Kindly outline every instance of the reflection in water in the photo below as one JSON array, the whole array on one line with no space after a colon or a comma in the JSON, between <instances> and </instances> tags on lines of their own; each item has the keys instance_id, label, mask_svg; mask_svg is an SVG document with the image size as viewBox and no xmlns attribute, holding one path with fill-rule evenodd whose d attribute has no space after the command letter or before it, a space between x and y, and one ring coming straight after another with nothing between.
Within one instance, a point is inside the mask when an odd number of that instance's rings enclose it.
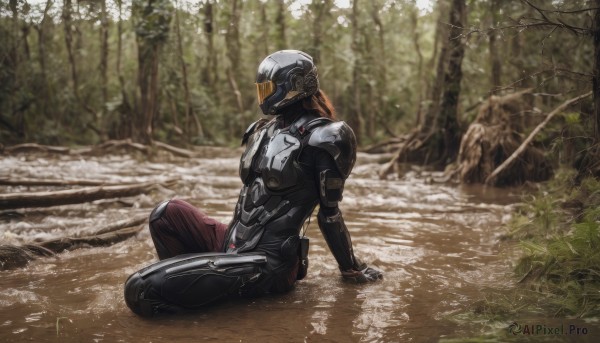
<instances>
[{"instance_id":1,"label":"reflection in water","mask_svg":"<svg viewBox=\"0 0 600 343\"><path fill-rule=\"evenodd\" d=\"M125 306L122 295L123 281L130 274L157 259L147 230L134 238L107 248L82 249L64 253L58 257L36 260L24 269L0 273L0 342L21 340L75 342L199 341L204 339L231 342L277 342L430 341L459 332L465 334L478 334L478 329L446 319L448 314L463 311L489 289L499 290L512 288L511 268L499 254L496 238L501 232L499 228L509 215L512 198L506 191L486 190L478 186L458 187L425 183L424 179L412 178L390 181L379 181L374 174L378 167L362 154L357 167L348 182L341 207L352 235L356 254L385 272L385 279L379 283L358 286L341 281L333 256L329 252L313 217L306 232L311 239L309 275L291 293L254 299L229 300L193 314L147 320L136 317ZM61 159L5 157L0 161L1 177L47 178L88 179L122 182L161 180L177 177L181 180L173 189L160 188L150 194L113 201L104 201L46 209L29 209L0 214L0 236L4 243L16 244L91 231L95 227L143 213L147 215L155 204L165 198L183 198L224 222L230 220L240 185L237 175L238 151L230 151L224 158L221 150L207 150L205 158L139 162L127 155L92 158L59 157ZM4 187L0 189L7 192L42 190L38 187Z\"/></svg>"}]
</instances>

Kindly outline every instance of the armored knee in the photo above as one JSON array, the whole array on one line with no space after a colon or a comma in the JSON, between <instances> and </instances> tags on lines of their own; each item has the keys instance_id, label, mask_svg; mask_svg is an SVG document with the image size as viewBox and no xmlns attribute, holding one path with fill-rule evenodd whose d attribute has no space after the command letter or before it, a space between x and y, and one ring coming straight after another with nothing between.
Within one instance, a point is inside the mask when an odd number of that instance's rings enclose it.
<instances>
[{"instance_id":1,"label":"armored knee","mask_svg":"<svg viewBox=\"0 0 600 343\"><path fill-rule=\"evenodd\" d=\"M144 281L138 271L129 277L125 283L124 294L125 301L127 305L132 311L138 315L146 317L153 316L154 312L150 303L148 300L144 299L145 292Z\"/></svg>"},{"instance_id":2,"label":"armored knee","mask_svg":"<svg viewBox=\"0 0 600 343\"><path fill-rule=\"evenodd\" d=\"M170 200L165 200L158 204L153 210L150 215L149 220L150 224L151 224L158 219L162 217L166 210L168 203L169 205Z\"/></svg>"}]
</instances>

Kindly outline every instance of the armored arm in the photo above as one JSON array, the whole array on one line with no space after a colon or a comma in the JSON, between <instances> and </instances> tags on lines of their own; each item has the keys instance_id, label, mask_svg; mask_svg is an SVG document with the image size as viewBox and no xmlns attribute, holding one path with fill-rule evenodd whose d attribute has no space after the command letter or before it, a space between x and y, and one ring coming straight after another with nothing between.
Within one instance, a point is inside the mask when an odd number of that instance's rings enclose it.
<instances>
[{"instance_id":1,"label":"armored arm","mask_svg":"<svg viewBox=\"0 0 600 343\"><path fill-rule=\"evenodd\" d=\"M344 184L353 167L356 157L356 141L352 131L344 122L337 122L318 128L311 136L308 144L316 148L315 156L316 182L318 186L320 201L320 207L318 215L318 223L321 231L328 245L338 264L344 278L360 282L372 281L382 277L381 272L372 269L355 257L352 247L351 238L338 205L342 199Z\"/></svg>"},{"instance_id":2,"label":"armored arm","mask_svg":"<svg viewBox=\"0 0 600 343\"><path fill-rule=\"evenodd\" d=\"M360 261L356 259L353 252L351 239L341 213L338 208L327 208L321 207L318 214L318 223L321 231L327 243L329 248L336 260L341 272L353 269L360 270L363 265Z\"/></svg>"},{"instance_id":3,"label":"armored arm","mask_svg":"<svg viewBox=\"0 0 600 343\"><path fill-rule=\"evenodd\" d=\"M375 269L369 267L355 256L353 251L351 238L338 205L342 197L344 179L335 170L329 169L323 169L319 174L320 209L318 215L318 223L321 231L327 243L329 248L336 260L343 277L349 280L360 283L370 281L374 281L382 278L382 273ZM319 159L332 161L330 157L317 154ZM322 167L328 166L326 162L319 165Z\"/></svg>"}]
</instances>

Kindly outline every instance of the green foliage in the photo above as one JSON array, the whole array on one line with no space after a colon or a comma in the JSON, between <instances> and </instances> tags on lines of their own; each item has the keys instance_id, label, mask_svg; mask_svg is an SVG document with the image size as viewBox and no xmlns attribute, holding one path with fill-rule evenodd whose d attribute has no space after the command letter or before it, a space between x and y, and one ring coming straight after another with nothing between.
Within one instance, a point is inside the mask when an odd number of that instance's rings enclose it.
<instances>
[{"instance_id":1,"label":"green foliage","mask_svg":"<svg viewBox=\"0 0 600 343\"><path fill-rule=\"evenodd\" d=\"M560 230L559 220L563 215L558 209L559 200L549 197L547 193L543 194L529 196L523 204L521 204L517 211L518 214L511 219L510 228L511 226L510 235L519 238L527 238L534 235L539 236L550 236Z\"/></svg>"},{"instance_id":2,"label":"green foliage","mask_svg":"<svg viewBox=\"0 0 600 343\"><path fill-rule=\"evenodd\" d=\"M543 195L531 197L523 206L512 223L514 236L521 238L521 245L525 253L516 267L516 273L535 290L546 295L552 308L556 314L582 317L587 316L596 316L600 314L600 181L593 178L585 179L570 192L564 192L572 187L572 178L564 177L560 181L550 185ZM554 207L553 214L548 213Z\"/></svg>"},{"instance_id":3,"label":"green foliage","mask_svg":"<svg viewBox=\"0 0 600 343\"><path fill-rule=\"evenodd\" d=\"M165 41L168 37L171 19L173 14L173 6L170 0L132 0L132 17L136 35L147 41L154 43L154 44Z\"/></svg>"},{"instance_id":4,"label":"green foliage","mask_svg":"<svg viewBox=\"0 0 600 343\"><path fill-rule=\"evenodd\" d=\"M138 108L135 100L138 93L138 44L165 44L160 52L158 114L153 124L156 135L183 143L205 143L226 144L236 142L247 125L261 116L256 103L253 84L257 65L268 54L283 46L319 55L318 65L322 88L331 98L340 118L348 121L355 110L357 93L362 117L362 142L366 144L387 139L391 133L400 134L414 128L418 111L428 107L441 45L435 38L438 22L444 30L448 14L441 1L435 2L432 10L418 9L414 1L359 1L358 5L356 38L352 36L354 29L352 9L334 1L313 1L308 4L287 0L281 17L278 1L238 0L242 8L239 26L239 62L231 61L227 42L233 1L106 0L108 17L104 18L100 1L80 1L73 4L70 29L81 101L74 99L70 63L66 48L62 2L53 1L46 12L46 2L20 1L0 2L0 138L7 144L34 140L59 144L78 142L91 143L100 139L126 137L131 134L129 124ZM577 77L590 73L593 45L589 37L575 36L568 30L557 30L551 35L545 30L503 28L512 24L509 18L535 17L537 13L521 1L498 1L497 13L491 13L490 1L468 1L467 47L463 65L463 85L461 89L459 113L488 96L491 89L489 39L490 28L496 31L498 57L502 62L502 85L518 88L534 86L538 93L562 93L588 86L588 81ZM588 141L579 137L589 136L588 111L574 109L547 135L564 164L573 161ZM192 112L202 124L206 134L203 138L186 116L186 103L180 54L186 65ZM105 20L108 31L107 85L100 72L102 49L102 24ZM588 12L576 12L559 18L568 22L581 22L587 28ZM227 70L238 70L233 77L239 89L242 107L240 112ZM183 54L179 53L173 17L178 10ZM586 7L583 0L562 4L562 11ZM552 98L535 99L535 105L544 110L553 106ZM460 116L465 124L474 118L475 110ZM278 20L282 17L286 35L281 34ZM359 75L355 85L353 72ZM210 6L212 17L206 16ZM92 133L91 126L100 133Z\"/></svg>"},{"instance_id":5,"label":"green foliage","mask_svg":"<svg viewBox=\"0 0 600 343\"><path fill-rule=\"evenodd\" d=\"M565 120L565 124L569 127L571 128L580 125L581 121L581 117L579 113L575 112L568 112L563 114L563 116Z\"/></svg>"}]
</instances>

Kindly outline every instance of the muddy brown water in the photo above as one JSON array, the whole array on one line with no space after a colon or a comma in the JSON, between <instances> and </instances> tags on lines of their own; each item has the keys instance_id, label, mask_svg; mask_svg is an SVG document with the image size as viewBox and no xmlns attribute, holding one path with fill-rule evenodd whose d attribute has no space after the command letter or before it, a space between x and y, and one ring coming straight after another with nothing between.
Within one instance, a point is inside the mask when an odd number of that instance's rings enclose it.
<instances>
[{"instance_id":1,"label":"muddy brown water","mask_svg":"<svg viewBox=\"0 0 600 343\"><path fill-rule=\"evenodd\" d=\"M455 186L429 182L433 176L410 172L403 179L382 181L376 177L378 157L360 154L359 161L347 183L341 207L353 239L356 255L385 272L384 281L365 285L356 285L343 282L313 217L305 232L311 240L309 275L288 294L249 300L228 300L189 315L141 319L128 310L123 301L123 284L128 275L157 259L147 229L130 239L109 247L80 249L33 261L26 268L0 272L0 341L73 342L185 342L208 341L239 342L427 342L449 337L481 335L481 325L451 320L453 314L463 312L488 292L514 289L513 270L496 238L504 232L500 225L510 217L511 205L518 199L510 191L471 186ZM240 185L237 173L239 150L204 149L204 158L182 159L165 156L151 161L125 154L101 157L45 156L5 156L0 159L0 177L87 179L126 182L179 178L180 182L170 189L158 188L149 194L118 200L103 200L85 204L1 212L0 237L2 243L18 244L87 232L112 222L149 212L159 200L176 197L186 199L225 223L230 219ZM0 186L2 192L31 191L49 188Z\"/></svg>"}]
</instances>

